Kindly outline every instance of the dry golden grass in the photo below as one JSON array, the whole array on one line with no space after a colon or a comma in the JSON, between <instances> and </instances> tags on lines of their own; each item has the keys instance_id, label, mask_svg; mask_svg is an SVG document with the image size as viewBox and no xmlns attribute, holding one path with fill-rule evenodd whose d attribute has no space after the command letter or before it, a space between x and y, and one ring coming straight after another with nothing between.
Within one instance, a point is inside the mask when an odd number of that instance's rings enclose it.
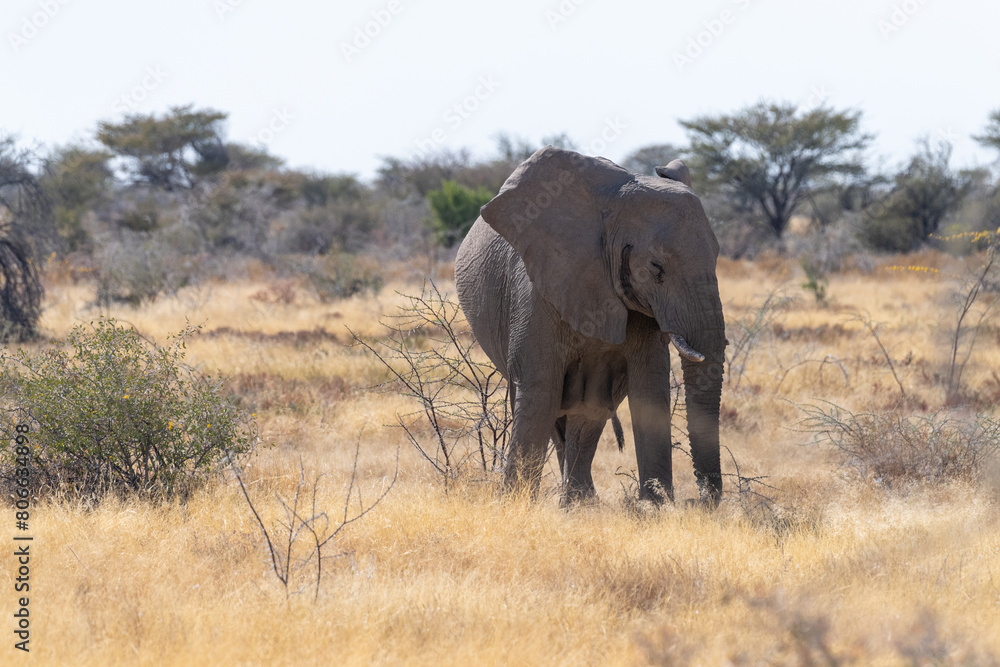
<instances>
[{"instance_id":1,"label":"dry golden grass","mask_svg":"<svg viewBox=\"0 0 1000 667\"><path fill-rule=\"evenodd\" d=\"M392 478L398 450L400 477L384 503L329 544L318 600L313 601L315 560L296 571L289 595L274 576L260 530L232 479L213 484L186 501L161 505L109 499L88 507L72 500L46 500L32 509L32 659L45 664L592 664L995 664L1000 658L1000 522L996 475L973 482L886 490L863 484L795 429L797 404L824 399L855 409L899 403L901 393L873 337L850 317L859 308L875 320L914 411L941 407L946 328L953 317L945 278L887 271L831 277L827 307L815 303L792 263L774 260L755 264L723 262L719 276L729 321L752 314L769 291L784 283L791 300L762 336L739 385L726 388L723 436L745 475L767 475L774 506L769 512L732 492L714 514L683 505L654 511L626 502L617 468L634 469L627 411L623 411L628 445L621 455L606 432L594 467L601 503L564 512L556 507L556 471L549 465L543 500L497 499L489 483L470 471L446 490L389 424L413 406L398 397L368 390L384 377L377 365L346 344L345 324L370 336L380 332L373 319L403 302L389 289L377 300L359 298L324 306L300 291L292 305L267 305L251 298L266 282L222 284L139 308L110 312L158 339L192 321L208 331L188 345L191 360L227 374L260 414L262 437L276 446L260 451L245 474L250 493L271 529L280 515L276 495L291 497L303 462L309 479L323 472L317 506L341 514L356 441L362 439L357 479L367 502ZM98 313L85 307L86 287L52 287L43 326L54 337ZM992 372L1000 363L1000 339L995 328L983 333L964 377L970 395L993 396ZM696 495L689 463L674 456L678 499ZM11 607L13 560L8 548L0 559L0 584ZM922 258L956 273L945 257ZM413 293L419 284L392 286ZM306 556L302 541L292 559Z\"/></svg>"}]
</instances>

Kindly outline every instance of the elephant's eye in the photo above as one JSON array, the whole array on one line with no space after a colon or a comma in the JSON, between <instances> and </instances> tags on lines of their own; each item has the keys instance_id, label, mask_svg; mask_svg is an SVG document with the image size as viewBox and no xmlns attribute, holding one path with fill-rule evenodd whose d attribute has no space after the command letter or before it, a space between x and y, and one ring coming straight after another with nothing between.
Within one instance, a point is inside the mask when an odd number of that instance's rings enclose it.
<instances>
[{"instance_id":1,"label":"elephant's eye","mask_svg":"<svg viewBox=\"0 0 1000 667\"><path fill-rule=\"evenodd\" d=\"M651 262L654 277L657 283L663 283L664 270L663 266L655 262Z\"/></svg>"}]
</instances>

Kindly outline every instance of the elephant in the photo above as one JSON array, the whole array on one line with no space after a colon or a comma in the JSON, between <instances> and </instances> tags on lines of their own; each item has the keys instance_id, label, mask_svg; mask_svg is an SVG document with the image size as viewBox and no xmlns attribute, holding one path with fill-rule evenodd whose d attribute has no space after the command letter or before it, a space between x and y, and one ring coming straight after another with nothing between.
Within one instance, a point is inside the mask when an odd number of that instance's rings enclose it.
<instances>
[{"instance_id":1,"label":"elephant","mask_svg":"<svg viewBox=\"0 0 1000 667\"><path fill-rule=\"evenodd\" d=\"M554 443L562 476L561 503L596 497L591 468L599 439L608 420L613 419L621 449L621 430L616 411L627 394L629 399L641 499L673 502L669 342L681 356L690 446L702 503L715 507L722 495L719 429L720 400L727 340L716 272L719 245L699 199L692 190L689 171L680 159L656 170L657 176L636 175L607 160L547 146L520 164L491 201L486 204L456 253L455 276L459 304L478 343L508 382L513 417L503 488L526 488L537 495L550 441Z\"/></svg>"}]
</instances>

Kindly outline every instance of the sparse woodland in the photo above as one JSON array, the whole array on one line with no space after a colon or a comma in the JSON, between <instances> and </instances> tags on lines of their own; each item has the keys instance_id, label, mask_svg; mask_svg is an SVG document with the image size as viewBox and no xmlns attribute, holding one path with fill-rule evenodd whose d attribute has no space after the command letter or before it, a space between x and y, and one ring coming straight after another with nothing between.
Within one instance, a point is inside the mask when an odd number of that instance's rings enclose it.
<instances>
[{"instance_id":1,"label":"sparse woodland","mask_svg":"<svg viewBox=\"0 0 1000 667\"><path fill-rule=\"evenodd\" d=\"M476 210L537 145L503 136L491 158L459 153L386 160L375 181L288 169L266 151L226 141L220 112L182 106L166 116L135 116L98 127L92 145L30 151L22 140L0 141L0 313L8 346L3 355L4 433L20 420L31 424L37 472L32 494L37 659L47 664L171 663L502 664L999 664L1000 660L1000 264L1000 184L995 170L964 171L950 163L950 148L929 137L895 173L872 173L870 155L877 143L858 112L762 105L686 122L690 146L649 145L622 162L636 172L684 157L724 250L717 268L729 339L722 410L724 501L713 513L684 502L699 495L686 452L682 401L676 401L675 505L657 508L638 502L628 410L621 410L626 446L620 454L611 428L603 434L593 469L600 502L564 510L558 507L559 472L550 460L539 501L497 495L509 418L503 381L485 361L454 304L453 249ZM1000 111L976 139L1000 150ZM10 491L11 461L1 459L0 482ZM1 572L14 572L13 555L4 550ZM572 149L569 137L543 139Z\"/></svg>"}]
</instances>

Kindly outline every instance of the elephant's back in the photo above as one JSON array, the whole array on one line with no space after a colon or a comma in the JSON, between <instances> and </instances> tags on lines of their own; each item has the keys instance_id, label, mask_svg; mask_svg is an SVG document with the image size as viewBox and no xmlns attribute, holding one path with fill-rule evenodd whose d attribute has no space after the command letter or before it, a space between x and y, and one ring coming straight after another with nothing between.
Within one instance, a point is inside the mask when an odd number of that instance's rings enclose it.
<instances>
[{"instance_id":1,"label":"elephant's back","mask_svg":"<svg viewBox=\"0 0 1000 667\"><path fill-rule=\"evenodd\" d=\"M506 377L507 367L513 283L521 276L526 277L523 263L513 247L480 217L474 224L459 248L455 264L455 278L460 306L480 345L493 362Z\"/></svg>"}]
</instances>

